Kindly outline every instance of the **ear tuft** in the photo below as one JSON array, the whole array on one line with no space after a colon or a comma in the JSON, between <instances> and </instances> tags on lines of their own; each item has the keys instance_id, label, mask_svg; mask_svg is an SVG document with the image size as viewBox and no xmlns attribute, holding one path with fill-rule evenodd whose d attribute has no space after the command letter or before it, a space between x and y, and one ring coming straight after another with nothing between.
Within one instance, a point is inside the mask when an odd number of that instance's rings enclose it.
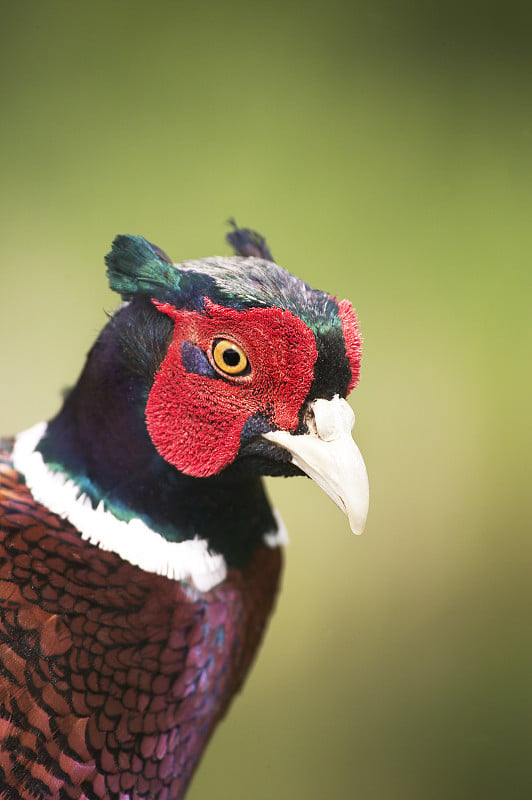
<instances>
[{"instance_id":1,"label":"ear tuft","mask_svg":"<svg viewBox=\"0 0 532 800\"><path fill-rule=\"evenodd\" d=\"M243 229L239 228L235 220L232 218L228 220L228 224L232 226L234 230L226 235L227 242L233 247L235 254L245 257L252 257L261 258L270 261L274 261L273 257L264 237L256 231L249 229Z\"/></svg>"},{"instance_id":2,"label":"ear tuft","mask_svg":"<svg viewBox=\"0 0 532 800\"><path fill-rule=\"evenodd\" d=\"M170 294L179 290L180 275L178 270L174 267L169 258L162 250L142 237L128 234L116 236L113 242L111 250L105 258L108 279L111 289L121 294L124 300L128 300L136 296L154 297L160 300L166 299Z\"/></svg>"}]
</instances>

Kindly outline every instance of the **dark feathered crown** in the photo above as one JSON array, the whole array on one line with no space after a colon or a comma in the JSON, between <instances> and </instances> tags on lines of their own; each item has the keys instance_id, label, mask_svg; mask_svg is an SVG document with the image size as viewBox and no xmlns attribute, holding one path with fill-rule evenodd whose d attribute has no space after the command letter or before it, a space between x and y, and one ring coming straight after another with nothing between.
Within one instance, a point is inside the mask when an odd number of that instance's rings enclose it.
<instances>
[{"instance_id":1,"label":"dark feathered crown","mask_svg":"<svg viewBox=\"0 0 532 800\"><path fill-rule=\"evenodd\" d=\"M313 288L275 263L264 237L251 229L239 228L233 220L229 220L234 229L225 237L236 252L235 256L206 258L173 264L165 252L142 237L128 234L116 236L111 251L106 257L107 273L111 288L121 294L124 300L143 298L171 304L176 308L185 308L203 311L205 296L217 303L238 309L274 306L292 311L312 326L339 326L337 302L328 294Z\"/></svg>"},{"instance_id":2,"label":"dark feathered crown","mask_svg":"<svg viewBox=\"0 0 532 800\"><path fill-rule=\"evenodd\" d=\"M136 296L163 301L175 301L178 295L182 297L188 295L190 281L185 268L188 264L174 265L164 251L141 236L128 234L121 234L114 239L111 250L105 258L108 279L111 289L121 294L124 300L129 300ZM232 218L229 223L234 228L226 237L238 257L266 260L272 262L273 258L264 237L250 229L240 229Z\"/></svg>"}]
</instances>

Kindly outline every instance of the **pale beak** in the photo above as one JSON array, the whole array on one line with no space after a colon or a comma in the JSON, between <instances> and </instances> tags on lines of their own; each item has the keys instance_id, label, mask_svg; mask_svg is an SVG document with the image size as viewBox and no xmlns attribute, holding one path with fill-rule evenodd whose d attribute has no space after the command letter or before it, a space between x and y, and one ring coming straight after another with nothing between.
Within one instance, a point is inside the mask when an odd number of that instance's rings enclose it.
<instances>
[{"instance_id":1,"label":"pale beak","mask_svg":"<svg viewBox=\"0 0 532 800\"><path fill-rule=\"evenodd\" d=\"M316 482L347 516L352 531L357 534L362 533L367 517L369 502L369 484L366 468L360 452L351 435L355 419L354 414L347 402L336 394L332 400L317 399L310 404L306 419L308 434L293 435L283 430L275 431L263 434L264 438L286 449L291 455L292 462Z\"/></svg>"}]
</instances>

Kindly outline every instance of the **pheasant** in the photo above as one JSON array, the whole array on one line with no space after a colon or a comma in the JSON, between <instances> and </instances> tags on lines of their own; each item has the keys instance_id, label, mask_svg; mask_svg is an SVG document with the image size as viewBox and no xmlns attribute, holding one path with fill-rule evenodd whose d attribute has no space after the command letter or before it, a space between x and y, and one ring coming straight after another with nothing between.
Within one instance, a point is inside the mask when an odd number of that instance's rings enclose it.
<instances>
[{"instance_id":1,"label":"pheasant","mask_svg":"<svg viewBox=\"0 0 532 800\"><path fill-rule=\"evenodd\" d=\"M106 260L109 284L123 299L94 344L79 378L56 417L0 443L0 799L166 800L182 798L212 732L244 680L262 638L278 589L285 530L265 494L261 475L309 475L346 514L354 532L363 531L368 507L368 483L364 462L351 436L354 416L345 398L358 381L361 353L358 323L352 305L311 287L275 264L263 236L235 226L227 237L237 255L173 263L163 251L140 236L118 235Z\"/></svg>"}]
</instances>

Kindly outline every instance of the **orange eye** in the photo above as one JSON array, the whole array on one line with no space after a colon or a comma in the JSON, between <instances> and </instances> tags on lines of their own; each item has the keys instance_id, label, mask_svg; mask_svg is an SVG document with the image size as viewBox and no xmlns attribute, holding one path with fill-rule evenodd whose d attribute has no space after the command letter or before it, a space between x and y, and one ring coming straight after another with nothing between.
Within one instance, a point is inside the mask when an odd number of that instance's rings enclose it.
<instances>
[{"instance_id":1,"label":"orange eye","mask_svg":"<svg viewBox=\"0 0 532 800\"><path fill-rule=\"evenodd\" d=\"M249 371L249 362L245 353L239 345L232 341L224 339L216 339L213 344L212 356L215 366L222 372L230 376L241 376Z\"/></svg>"}]
</instances>

